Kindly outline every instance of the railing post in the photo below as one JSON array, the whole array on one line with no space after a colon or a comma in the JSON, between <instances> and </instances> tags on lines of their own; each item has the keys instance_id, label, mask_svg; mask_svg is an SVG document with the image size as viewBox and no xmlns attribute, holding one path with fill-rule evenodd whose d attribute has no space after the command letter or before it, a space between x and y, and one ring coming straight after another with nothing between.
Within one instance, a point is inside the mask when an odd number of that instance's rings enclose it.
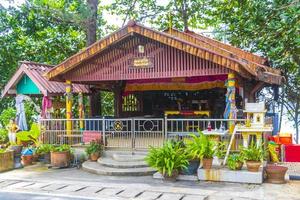
<instances>
[{"instance_id":1,"label":"railing post","mask_svg":"<svg viewBox=\"0 0 300 200\"><path fill-rule=\"evenodd\" d=\"M164 124L165 122L164 126L164 130L165 142L168 138L168 125L167 116L165 113L164 120Z\"/></svg>"},{"instance_id":2,"label":"railing post","mask_svg":"<svg viewBox=\"0 0 300 200\"><path fill-rule=\"evenodd\" d=\"M135 120L133 119L131 119L131 140L132 138L131 143L132 154L134 154L134 150L135 146L134 141L135 143Z\"/></svg>"},{"instance_id":3,"label":"railing post","mask_svg":"<svg viewBox=\"0 0 300 200\"><path fill-rule=\"evenodd\" d=\"M104 148L105 150L106 144L105 129L105 117L102 117L102 135L103 139L102 137Z\"/></svg>"}]
</instances>

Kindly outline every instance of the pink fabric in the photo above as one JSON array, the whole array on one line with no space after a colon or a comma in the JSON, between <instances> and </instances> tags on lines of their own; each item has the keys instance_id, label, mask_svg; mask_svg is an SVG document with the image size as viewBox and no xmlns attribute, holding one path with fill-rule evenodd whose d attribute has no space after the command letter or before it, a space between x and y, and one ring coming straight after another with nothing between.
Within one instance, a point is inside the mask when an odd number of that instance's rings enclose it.
<instances>
[{"instance_id":1,"label":"pink fabric","mask_svg":"<svg viewBox=\"0 0 300 200\"><path fill-rule=\"evenodd\" d=\"M52 107L52 103L51 99L47 96L44 96L42 100L42 118L46 118L47 110L51 108Z\"/></svg>"}]
</instances>

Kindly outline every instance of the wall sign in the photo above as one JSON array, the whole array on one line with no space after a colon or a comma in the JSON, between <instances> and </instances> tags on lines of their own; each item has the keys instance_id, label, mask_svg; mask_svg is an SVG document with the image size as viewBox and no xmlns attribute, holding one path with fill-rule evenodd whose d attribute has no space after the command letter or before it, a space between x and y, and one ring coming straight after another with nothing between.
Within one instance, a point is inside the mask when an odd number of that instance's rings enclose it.
<instances>
[{"instance_id":1,"label":"wall sign","mask_svg":"<svg viewBox=\"0 0 300 200\"><path fill-rule=\"evenodd\" d=\"M149 68L153 67L153 57L137 57L129 59L129 66L132 68L140 69L141 68Z\"/></svg>"}]
</instances>

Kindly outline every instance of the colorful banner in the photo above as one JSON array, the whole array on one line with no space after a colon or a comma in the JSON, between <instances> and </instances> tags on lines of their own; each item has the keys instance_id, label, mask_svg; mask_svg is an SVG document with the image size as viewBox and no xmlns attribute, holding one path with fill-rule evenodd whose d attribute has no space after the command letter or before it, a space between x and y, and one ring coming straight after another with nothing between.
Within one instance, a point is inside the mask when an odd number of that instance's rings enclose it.
<instances>
[{"instance_id":1,"label":"colorful banner","mask_svg":"<svg viewBox=\"0 0 300 200\"><path fill-rule=\"evenodd\" d=\"M227 79L227 75L225 74L223 75L206 76L188 77L169 78L157 79L134 80L129 80L126 82L125 93L127 93L139 91L162 91L179 90L190 91L203 90L215 88L225 88L225 82Z\"/></svg>"}]
</instances>

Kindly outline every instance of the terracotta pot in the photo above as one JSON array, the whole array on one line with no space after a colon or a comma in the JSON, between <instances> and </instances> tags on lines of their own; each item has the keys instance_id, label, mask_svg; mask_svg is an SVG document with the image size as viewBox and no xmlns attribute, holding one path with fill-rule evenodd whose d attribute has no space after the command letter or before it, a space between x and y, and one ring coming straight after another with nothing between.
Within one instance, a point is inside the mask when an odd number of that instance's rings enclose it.
<instances>
[{"instance_id":1,"label":"terracotta pot","mask_svg":"<svg viewBox=\"0 0 300 200\"><path fill-rule=\"evenodd\" d=\"M70 152L68 151L65 151L61 152L51 152L51 163L52 167L57 167L59 168L68 167L70 163Z\"/></svg>"},{"instance_id":2,"label":"terracotta pot","mask_svg":"<svg viewBox=\"0 0 300 200\"><path fill-rule=\"evenodd\" d=\"M247 169L248 171L253 172L258 172L261 165L261 162L259 161L246 161Z\"/></svg>"},{"instance_id":3,"label":"terracotta pot","mask_svg":"<svg viewBox=\"0 0 300 200\"><path fill-rule=\"evenodd\" d=\"M91 153L90 156L90 160L93 161L97 161L100 156L99 152L93 152L95 153Z\"/></svg>"},{"instance_id":4,"label":"terracotta pot","mask_svg":"<svg viewBox=\"0 0 300 200\"><path fill-rule=\"evenodd\" d=\"M173 171L171 175L171 176L166 175L168 174L164 174L164 180L167 181L171 182L175 182L178 176L178 171Z\"/></svg>"},{"instance_id":5,"label":"terracotta pot","mask_svg":"<svg viewBox=\"0 0 300 200\"><path fill-rule=\"evenodd\" d=\"M267 182L272 183L278 184L282 184L286 182L285 179L285 175L288 169L287 167L281 166L271 165L267 165L266 170L267 178Z\"/></svg>"},{"instance_id":6,"label":"terracotta pot","mask_svg":"<svg viewBox=\"0 0 300 200\"><path fill-rule=\"evenodd\" d=\"M212 168L212 164L213 160L212 158L203 158L202 161L202 165L203 169L211 169Z\"/></svg>"},{"instance_id":7,"label":"terracotta pot","mask_svg":"<svg viewBox=\"0 0 300 200\"><path fill-rule=\"evenodd\" d=\"M22 164L25 166L32 165L33 157L33 155L23 155L21 156L22 162Z\"/></svg>"},{"instance_id":8,"label":"terracotta pot","mask_svg":"<svg viewBox=\"0 0 300 200\"><path fill-rule=\"evenodd\" d=\"M237 166L236 170L241 170L243 166L244 163L242 162L237 162Z\"/></svg>"}]
</instances>

